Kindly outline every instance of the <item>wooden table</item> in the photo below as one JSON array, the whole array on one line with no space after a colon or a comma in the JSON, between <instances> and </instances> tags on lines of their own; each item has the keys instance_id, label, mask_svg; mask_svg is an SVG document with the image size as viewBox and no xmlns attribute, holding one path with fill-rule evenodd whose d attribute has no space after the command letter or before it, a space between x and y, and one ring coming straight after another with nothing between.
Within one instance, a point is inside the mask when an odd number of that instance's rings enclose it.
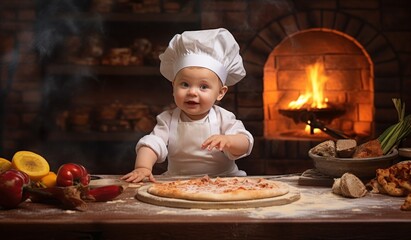
<instances>
[{"instance_id":1,"label":"wooden table","mask_svg":"<svg viewBox=\"0 0 411 240\"><path fill-rule=\"evenodd\" d=\"M245 209L223 209L217 210L183 209L157 206L141 202L133 198L138 188L132 185L127 188L125 192L114 201L88 204L88 210L83 212L67 210L63 210L55 206L26 202L20 205L19 209L7 210L0 210L0 233L1 239L48 239L362 239L411 239L411 213L399 209L405 198L397 198L376 194L368 194L364 198L354 199L348 199L332 194L329 187L298 186L298 175L288 175L286 176L267 176L300 188L301 199L288 205ZM104 178L111 178L115 176L104 176Z\"/></svg>"}]
</instances>

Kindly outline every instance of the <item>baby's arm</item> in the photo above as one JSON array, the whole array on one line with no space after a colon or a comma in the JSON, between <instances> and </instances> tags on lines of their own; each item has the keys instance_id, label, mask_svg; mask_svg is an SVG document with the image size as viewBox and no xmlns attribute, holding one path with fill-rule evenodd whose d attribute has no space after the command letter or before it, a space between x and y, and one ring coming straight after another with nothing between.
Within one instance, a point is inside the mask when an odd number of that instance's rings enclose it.
<instances>
[{"instance_id":1,"label":"baby's arm","mask_svg":"<svg viewBox=\"0 0 411 240\"><path fill-rule=\"evenodd\" d=\"M202 145L202 149L212 150L214 148L218 149L220 151L226 151L235 156L240 156L244 154L248 151L250 143L248 139L245 134L237 133L239 134L229 135L213 135L206 139Z\"/></svg>"},{"instance_id":2,"label":"baby's arm","mask_svg":"<svg viewBox=\"0 0 411 240\"><path fill-rule=\"evenodd\" d=\"M142 181L143 179L147 177L150 181L155 182L155 179L152 174L152 170L153 166L157 160L157 156L155 152L150 148L146 146L143 146L138 149L135 165L135 169L131 172L121 177L121 179L126 181L127 182L132 182L134 183Z\"/></svg>"},{"instance_id":3,"label":"baby's arm","mask_svg":"<svg viewBox=\"0 0 411 240\"><path fill-rule=\"evenodd\" d=\"M157 123L153 130L150 134L143 137L139 140L136 146L136 152L137 154L135 162L135 169L131 172L120 178L128 182L138 182L142 180L147 177L151 181L155 181L155 180L152 174L152 169L154 165L157 161L161 162L165 160L168 153L166 145L168 138L169 133L168 128L169 123L171 120L172 112L168 111L165 111L156 117Z\"/></svg>"}]
</instances>

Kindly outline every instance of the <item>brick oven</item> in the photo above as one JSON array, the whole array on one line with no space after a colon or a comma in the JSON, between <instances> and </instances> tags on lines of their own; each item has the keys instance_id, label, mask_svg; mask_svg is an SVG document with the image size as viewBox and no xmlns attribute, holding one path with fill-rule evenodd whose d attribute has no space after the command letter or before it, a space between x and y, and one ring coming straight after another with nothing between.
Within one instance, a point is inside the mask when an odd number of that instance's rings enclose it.
<instances>
[{"instance_id":1,"label":"brick oven","mask_svg":"<svg viewBox=\"0 0 411 240\"><path fill-rule=\"evenodd\" d=\"M389 103L390 97L401 96L407 98L405 92L401 90L406 81L401 76L401 61L392 44L368 19L350 15L338 10L319 10L305 11L301 9L267 23L264 27L259 30L244 51L245 60L248 65L248 74L262 79L262 89L264 113L264 127L263 134L266 148L265 152L269 154L269 158L305 159L307 150L322 139L307 135L296 137L295 133L292 140L289 133L304 129L306 123L298 123L280 114L279 109L286 108L290 101L295 100L305 91L307 78L306 71L307 66L319 61L324 67L324 73L328 79L324 86L324 96L331 102L343 107L345 111L343 115L326 123L331 127L346 133L352 137L369 138L375 137L384 130L388 122L395 121L395 112L391 112Z\"/></svg>"},{"instance_id":2,"label":"brick oven","mask_svg":"<svg viewBox=\"0 0 411 240\"><path fill-rule=\"evenodd\" d=\"M321 117L320 122L353 138L360 135L369 137L372 133L373 111L373 65L367 53L355 39L331 29L312 29L291 35L277 45L269 56L264 68L264 90L263 95L265 120L264 125L265 131L263 135L267 138L305 137L312 138L319 134L305 134L306 127L305 118L311 118L308 114L314 113L314 121ZM306 116L302 115L298 116L293 112L302 114L301 109L309 111Z\"/></svg>"},{"instance_id":3,"label":"brick oven","mask_svg":"<svg viewBox=\"0 0 411 240\"><path fill-rule=\"evenodd\" d=\"M198 10L198 18L194 16L195 26L179 25L178 19L172 21L165 28L161 23L148 28L144 22L157 21L145 14L145 19L133 20L128 25L114 25L112 34L124 40L110 42L115 46L126 42L121 34L121 28L128 29L127 34L140 33L168 34L170 36L157 38L159 43L167 42L175 32L170 30L176 27L178 32L194 27L203 29L221 27L229 29L239 42L247 73L246 78L228 92L221 105L236 114L256 138L252 155L239 161L238 165L250 174L278 174L303 171L313 165L307 154L310 148L330 136L323 133L312 134L305 132L306 123L285 115L283 110L291 111L288 103L296 100L309 89L322 88L323 101L331 112L340 110L335 116L320 120L325 126L359 140L376 137L388 126L398 119L391 98L400 97L407 103L407 112L411 112L411 65L411 49L409 43L411 39L410 14L411 2L396 0L252 0L230 1L224 0L194 1ZM39 11L32 1L24 0L17 3L8 0L0 3L1 14L0 33L0 53L2 57L0 68L1 97L0 116L1 126L0 157L10 158L15 151L25 149L36 151L51 159L57 159L53 166L69 161L81 161L94 172L122 174L132 168L134 161L133 146L141 135L104 134L98 135L99 145L89 140L90 134L70 133L70 137L58 142L50 142L52 137L60 134L51 132L48 124L56 122L55 115L46 119L45 106L50 106L50 96L59 101L53 103L66 103L75 91L64 94L50 93L50 73L38 53L45 45L38 42ZM152 97L152 89L168 89L168 82L164 80L155 85L136 81L129 84L128 72L117 70L116 81L108 81L100 95L84 94L76 100L80 105L85 102L92 103L84 108L73 107L80 117L84 109L98 109L105 106L117 107L116 99L127 103L137 95L144 96L148 107L158 109L168 103L170 92L161 96L161 102ZM312 87L306 70L316 64L320 70L324 81L321 87ZM87 91L104 81L109 70L103 66L104 77L96 76L86 67L80 68L95 80L83 85L82 89ZM65 85L83 84L84 80L68 78L53 82L56 90ZM146 74L140 78L148 78L154 82L160 76L155 68L142 68ZM113 144L109 140L114 136L119 144ZM116 24L123 18L114 14ZM143 22L141 29L133 26L138 22ZM311 109L312 102L308 102L303 108ZM78 151L77 144L87 150ZM52 107L59 110L60 104Z\"/></svg>"}]
</instances>

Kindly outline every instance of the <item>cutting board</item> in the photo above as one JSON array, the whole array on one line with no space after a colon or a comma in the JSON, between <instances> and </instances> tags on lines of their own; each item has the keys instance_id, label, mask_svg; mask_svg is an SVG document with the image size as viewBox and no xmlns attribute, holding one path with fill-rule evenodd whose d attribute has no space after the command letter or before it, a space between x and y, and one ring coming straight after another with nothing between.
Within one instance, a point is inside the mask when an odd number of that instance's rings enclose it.
<instances>
[{"instance_id":1,"label":"cutting board","mask_svg":"<svg viewBox=\"0 0 411 240\"><path fill-rule=\"evenodd\" d=\"M148 188L152 185L147 185L138 189L137 194L134 196L139 200L151 204L162 206L172 207L177 208L185 208L208 209L223 209L246 208L265 207L282 205L289 204L296 201L300 199L300 192L296 187L289 186L289 192L284 195L276 197L260 199L253 200L235 201L212 202L208 201L196 201L180 199L170 198L161 197L153 195L147 192Z\"/></svg>"},{"instance_id":2,"label":"cutting board","mask_svg":"<svg viewBox=\"0 0 411 240\"><path fill-rule=\"evenodd\" d=\"M298 184L304 186L317 186L330 187L332 186L334 182L334 178L323 174L318 171L319 170L313 169L309 169L302 173L298 180Z\"/></svg>"}]
</instances>

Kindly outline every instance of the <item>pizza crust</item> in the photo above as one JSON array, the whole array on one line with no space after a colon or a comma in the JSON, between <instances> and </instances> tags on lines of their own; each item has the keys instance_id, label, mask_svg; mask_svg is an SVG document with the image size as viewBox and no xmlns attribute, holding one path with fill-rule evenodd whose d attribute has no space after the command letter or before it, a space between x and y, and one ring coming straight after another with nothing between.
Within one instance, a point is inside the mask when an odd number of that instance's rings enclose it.
<instances>
[{"instance_id":1,"label":"pizza crust","mask_svg":"<svg viewBox=\"0 0 411 240\"><path fill-rule=\"evenodd\" d=\"M277 181L268 180L261 178L236 177L232 178L214 178L212 179L207 176L204 177L188 180L159 183L154 184L148 188L147 192L154 195L161 197L183 199L197 201L209 201L213 202L234 201L239 201L269 198L285 195L289 192L288 184Z\"/></svg>"}]
</instances>

